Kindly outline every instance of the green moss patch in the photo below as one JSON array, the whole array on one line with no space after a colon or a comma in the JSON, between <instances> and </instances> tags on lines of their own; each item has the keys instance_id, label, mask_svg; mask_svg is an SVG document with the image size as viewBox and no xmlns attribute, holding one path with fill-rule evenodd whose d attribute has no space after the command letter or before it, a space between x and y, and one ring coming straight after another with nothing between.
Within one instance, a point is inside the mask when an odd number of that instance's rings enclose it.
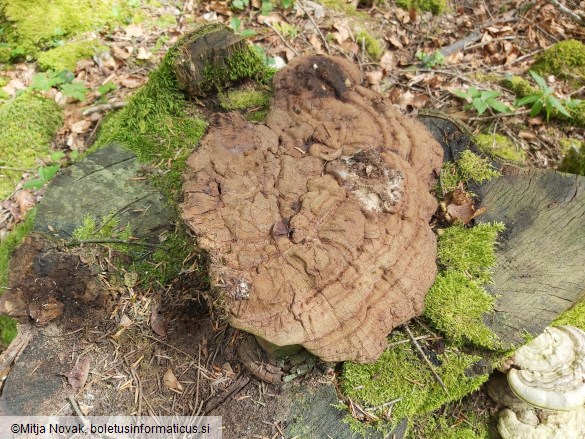
<instances>
[{"instance_id":1,"label":"green moss patch","mask_svg":"<svg viewBox=\"0 0 585 439\"><path fill-rule=\"evenodd\" d=\"M491 349L497 348L497 337L482 321L483 315L493 311L495 298L484 290L483 285L491 281L491 270L495 262L495 245L497 234L505 229L502 223L480 224L472 228L455 225L444 230L438 241L438 257L440 272L426 297L424 314L434 326L447 336L448 340L457 345L471 344Z\"/></svg>"},{"instance_id":2,"label":"green moss patch","mask_svg":"<svg viewBox=\"0 0 585 439\"><path fill-rule=\"evenodd\" d=\"M417 424L412 438L437 439L486 439L500 437L496 433L494 423L488 414L478 414L472 411L452 413L453 408L449 407L444 411L448 413L442 415L434 414L429 416L424 419L417 420Z\"/></svg>"},{"instance_id":3,"label":"green moss patch","mask_svg":"<svg viewBox=\"0 0 585 439\"><path fill-rule=\"evenodd\" d=\"M36 168L39 160L45 158L51 151L50 143L54 135L63 122L62 111L54 101L29 93L25 93L0 105L0 165L10 168L21 169L29 169ZM18 170L2 169L0 173L0 198L3 199L11 194L16 184L20 179L23 172Z\"/></svg>"},{"instance_id":4,"label":"green moss patch","mask_svg":"<svg viewBox=\"0 0 585 439\"><path fill-rule=\"evenodd\" d=\"M42 52L38 56L38 62L40 67L45 70L51 70L59 72L65 70L75 71L77 62L84 59L89 59L98 52L107 50L106 46L101 45L97 40L91 40L87 41L72 41L62 46Z\"/></svg>"},{"instance_id":5,"label":"green moss patch","mask_svg":"<svg viewBox=\"0 0 585 439\"><path fill-rule=\"evenodd\" d=\"M505 136L498 134L478 134L475 138L477 144L481 151L486 153L494 157L500 158L504 160L523 164L525 161L526 155L523 150L518 150L514 144Z\"/></svg>"},{"instance_id":6,"label":"green moss patch","mask_svg":"<svg viewBox=\"0 0 585 439\"><path fill-rule=\"evenodd\" d=\"M453 162L448 162L443 165L441 172L440 184L443 192L447 192L456 189L460 182L468 182L472 181L480 183L500 175L500 174L492 165L489 160L474 153L468 150L464 150L457 161Z\"/></svg>"},{"instance_id":7,"label":"green moss patch","mask_svg":"<svg viewBox=\"0 0 585 439\"><path fill-rule=\"evenodd\" d=\"M574 174L585 175L585 142L581 142L579 146L573 144L568 148L562 161L558 169L563 172L573 173Z\"/></svg>"},{"instance_id":8,"label":"green moss patch","mask_svg":"<svg viewBox=\"0 0 585 439\"><path fill-rule=\"evenodd\" d=\"M356 36L356 41L359 46L364 48L366 53L375 61L379 61L384 53L384 49L380 42L368 32L364 30L360 30Z\"/></svg>"},{"instance_id":9,"label":"green moss patch","mask_svg":"<svg viewBox=\"0 0 585 439\"><path fill-rule=\"evenodd\" d=\"M555 75L564 78L582 81L585 80L585 45L579 41L570 38L570 40L562 41L554 45L539 55L531 68L542 75Z\"/></svg>"},{"instance_id":10,"label":"green moss patch","mask_svg":"<svg viewBox=\"0 0 585 439\"><path fill-rule=\"evenodd\" d=\"M104 123L94 147L95 148L112 143L117 143L135 152L139 160L153 164L160 164L160 169L156 170L153 178L158 187L171 199L178 200L181 186L181 174L188 156L204 134L207 124L202 118L197 116L197 111L193 104L189 103L177 85L172 66L174 51L170 50L158 69L150 74L148 83L133 96L126 107L108 118Z\"/></svg>"},{"instance_id":11,"label":"green moss patch","mask_svg":"<svg viewBox=\"0 0 585 439\"><path fill-rule=\"evenodd\" d=\"M33 228L36 210L32 209L28 214L25 221L17 225L15 229L9 233L5 239L0 242L0 296L8 286L8 274L10 258L15 250L25 237ZM0 316L0 344L7 347L17 334L15 321L9 317L5 316Z\"/></svg>"},{"instance_id":12,"label":"green moss patch","mask_svg":"<svg viewBox=\"0 0 585 439\"><path fill-rule=\"evenodd\" d=\"M431 12L436 15L443 13L447 7L447 0L397 0L396 5L401 8L406 10L415 9L419 11L426 11Z\"/></svg>"},{"instance_id":13,"label":"green moss patch","mask_svg":"<svg viewBox=\"0 0 585 439\"><path fill-rule=\"evenodd\" d=\"M58 42L82 33L101 29L110 23L120 22L127 2L123 0L56 0L48 1L26 0L0 0L0 13L11 26L6 32L6 40L13 48L18 48L26 54L36 55L39 50L50 48Z\"/></svg>"},{"instance_id":14,"label":"green moss patch","mask_svg":"<svg viewBox=\"0 0 585 439\"><path fill-rule=\"evenodd\" d=\"M553 322L553 326L568 325L574 326L579 328L585 331L585 300L581 300L570 309L566 311Z\"/></svg>"},{"instance_id":15,"label":"green moss patch","mask_svg":"<svg viewBox=\"0 0 585 439\"><path fill-rule=\"evenodd\" d=\"M432 412L450 400L459 399L479 386L487 380L487 374L470 378L465 375L465 370L476 362L479 358L465 354L451 347L435 357L438 364L435 368L449 392L449 397L434 377L429 368L417 354L405 333L401 331L394 331L389 338L389 343L406 342L388 348L375 363L369 364L344 363L341 385L342 392L365 409L383 419L388 408L383 404L399 399L392 407L389 430L404 418L412 419L417 416Z\"/></svg>"},{"instance_id":16,"label":"green moss patch","mask_svg":"<svg viewBox=\"0 0 585 439\"><path fill-rule=\"evenodd\" d=\"M237 89L235 90L228 90L227 92L219 94L219 103L222 108L229 111L236 110L245 110L266 107L270 98L270 93L254 89Z\"/></svg>"}]
</instances>

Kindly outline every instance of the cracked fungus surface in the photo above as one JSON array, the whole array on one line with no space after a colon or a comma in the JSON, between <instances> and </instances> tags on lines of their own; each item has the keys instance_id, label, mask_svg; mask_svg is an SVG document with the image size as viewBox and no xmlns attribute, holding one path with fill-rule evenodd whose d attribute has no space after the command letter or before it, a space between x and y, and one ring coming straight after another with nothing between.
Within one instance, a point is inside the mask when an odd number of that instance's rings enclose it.
<instances>
[{"instance_id":1,"label":"cracked fungus surface","mask_svg":"<svg viewBox=\"0 0 585 439\"><path fill-rule=\"evenodd\" d=\"M231 324L280 346L299 344L326 361L352 360L366 363L378 358L386 346L386 336L394 327L423 312L424 298L436 275L436 240L428 224L437 204L429 190L441 166L442 149L420 123L399 114L383 97L361 86L360 72L346 59L322 56L299 57L274 77L275 93L265 125L249 123L236 113L217 115L199 149L188 158L184 187L183 218L198 237L199 246L210 253L213 283L223 296Z\"/></svg>"}]
</instances>

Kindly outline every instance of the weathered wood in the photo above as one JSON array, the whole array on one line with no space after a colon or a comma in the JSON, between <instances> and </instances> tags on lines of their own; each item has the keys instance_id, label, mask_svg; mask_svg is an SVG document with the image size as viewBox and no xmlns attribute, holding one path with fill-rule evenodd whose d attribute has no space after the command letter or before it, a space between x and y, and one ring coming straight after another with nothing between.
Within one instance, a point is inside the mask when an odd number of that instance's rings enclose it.
<instances>
[{"instance_id":1,"label":"weathered wood","mask_svg":"<svg viewBox=\"0 0 585 439\"><path fill-rule=\"evenodd\" d=\"M477 219L481 222L502 221L507 227L500 237L496 264L493 275L494 284L485 286L497 299L494 314L484 318L487 325L507 344L515 346L525 343L526 335L537 336L557 317L585 296L585 177L545 170L531 169L504 169L504 175L483 185L477 192L482 201L480 207L485 207L488 212Z\"/></svg>"},{"instance_id":2,"label":"weathered wood","mask_svg":"<svg viewBox=\"0 0 585 439\"><path fill-rule=\"evenodd\" d=\"M160 234L174 224L174 214L161 193L149 184L140 174L141 166L133 152L116 145L112 145L98 150L90 154L82 160L63 170L51 183L39 207L35 221L34 230L65 239L70 239L75 229L83 224L84 218L89 215L99 224L103 218L114 213L121 227L130 224L132 236L157 242Z\"/></svg>"},{"instance_id":3,"label":"weathered wood","mask_svg":"<svg viewBox=\"0 0 585 439\"><path fill-rule=\"evenodd\" d=\"M211 72L221 70L225 71L229 69L228 60L234 54L247 48L247 44L241 36L235 34L226 26L219 24L203 25L178 44L175 62L175 73L180 87L191 96L197 96L202 95L214 85L213 80L222 80L216 74L211 78L207 77ZM225 84L215 84L220 86Z\"/></svg>"}]
</instances>

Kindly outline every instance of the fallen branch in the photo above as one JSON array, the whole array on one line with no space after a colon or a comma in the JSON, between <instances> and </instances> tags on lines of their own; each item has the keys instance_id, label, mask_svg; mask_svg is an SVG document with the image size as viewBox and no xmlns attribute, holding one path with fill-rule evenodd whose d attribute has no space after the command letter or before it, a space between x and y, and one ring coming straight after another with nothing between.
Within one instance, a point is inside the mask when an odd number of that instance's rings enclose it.
<instances>
[{"instance_id":1,"label":"fallen branch","mask_svg":"<svg viewBox=\"0 0 585 439\"><path fill-rule=\"evenodd\" d=\"M159 244L150 243L133 241L129 241L113 239L90 239L86 240L82 240L69 242L67 245L68 247L81 246L85 244L118 244L127 245L142 246L154 248L162 248L163 246Z\"/></svg>"},{"instance_id":2,"label":"fallen branch","mask_svg":"<svg viewBox=\"0 0 585 439\"><path fill-rule=\"evenodd\" d=\"M205 404L204 408L203 413L207 414L216 408L220 405L231 396L236 394L242 390L250 381L250 377L243 377L232 383L230 386L229 386L221 393L209 399Z\"/></svg>"},{"instance_id":3,"label":"fallen branch","mask_svg":"<svg viewBox=\"0 0 585 439\"><path fill-rule=\"evenodd\" d=\"M267 21L263 24L265 24L273 31L277 34L285 45L292 51L293 51L296 56L300 56L297 50L289 44L281 33L272 25Z\"/></svg>"},{"instance_id":4,"label":"fallen branch","mask_svg":"<svg viewBox=\"0 0 585 439\"><path fill-rule=\"evenodd\" d=\"M549 2L550 3L557 7L560 11L566 15L571 19L577 23L583 26L585 26L585 17L582 17L568 8L567 7L556 0L548 0Z\"/></svg>"},{"instance_id":5,"label":"fallen branch","mask_svg":"<svg viewBox=\"0 0 585 439\"><path fill-rule=\"evenodd\" d=\"M122 108L126 106L128 102L113 102L115 103L110 103L97 105L93 107L89 107L81 113L85 116L90 114L95 113Z\"/></svg>"},{"instance_id":6,"label":"fallen branch","mask_svg":"<svg viewBox=\"0 0 585 439\"><path fill-rule=\"evenodd\" d=\"M433 365L427 357L417 341L413 335L408 325L406 322L403 326L408 335L419 354L425 362L431 371L436 380L441 386L445 392L450 399L450 395L446 386L440 377L435 370Z\"/></svg>"}]
</instances>

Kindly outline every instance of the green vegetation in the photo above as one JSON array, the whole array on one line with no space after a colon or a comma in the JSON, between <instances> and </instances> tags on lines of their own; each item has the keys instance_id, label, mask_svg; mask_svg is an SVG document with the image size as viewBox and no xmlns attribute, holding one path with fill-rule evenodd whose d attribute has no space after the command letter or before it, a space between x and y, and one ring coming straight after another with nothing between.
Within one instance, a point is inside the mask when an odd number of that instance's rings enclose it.
<instances>
[{"instance_id":1,"label":"green vegetation","mask_svg":"<svg viewBox=\"0 0 585 439\"><path fill-rule=\"evenodd\" d=\"M26 92L15 98L0 105L0 160L0 165L10 168L27 170L38 167L37 162L50 154L50 143L55 133L63 121L61 110L54 101ZM14 187L21 177L22 171L18 170L2 169L0 176L0 198L4 198L12 193Z\"/></svg>"},{"instance_id":2,"label":"green vegetation","mask_svg":"<svg viewBox=\"0 0 585 439\"><path fill-rule=\"evenodd\" d=\"M539 55L531 68L542 75L548 75L552 74L562 78L571 79L579 81L585 80L585 46L582 42L573 39L562 41L554 45Z\"/></svg>"},{"instance_id":3,"label":"green vegetation","mask_svg":"<svg viewBox=\"0 0 585 439\"><path fill-rule=\"evenodd\" d=\"M438 66L445 64L445 56L438 50L428 54L421 51L417 51L415 55L416 57L421 63L425 68L431 69Z\"/></svg>"},{"instance_id":4,"label":"green vegetation","mask_svg":"<svg viewBox=\"0 0 585 439\"><path fill-rule=\"evenodd\" d=\"M443 13L447 7L447 0L397 0L395 4L399 7L407 10L414 9L421 11L426 11L431 12L436 15Z\"/></svg>"},{"instance_id":5,"label":"green vegetation","mask_svg":"<svg viewBox=\"0 0 585 439\"><path fill-rule=\"evenodd\" d=\"M368 411L383 419L388 408L381 405L402 398L392 406L391 421L385 426L388 431L403 418L412 419L417 416L432 412L450 400L459 399L479 386L487 380L487 375L466 378L465 370L480 358L465 354L453 348L449 348L436 356L439 364L435 369L449 391L449 396L436 380L432 373L408 341L388 348L377 361L371 364L358 364L351 362L344 363L342 377L340 382L343 393ZM394 331L389 338L390 343L402 342L409 339L403 331Z\"/></svg>"},{"instance_id":6,"label":"green vegetation","mask_svg":"<svg viewBox=\"0 0 585 439\"><path fill-rule=\"evenodd\" d=\"M489 428L490 419L488 414L480 415L472 411L462 414L459 413L456 417L449 413L441 415L431 415L425 418L417 421L416 430L412 436L413 438L436 439L487 439L495 436ZM451 410L450 406L445 411Z\"/></svg>"},{"instance_id":7,"label":"green vegetation","mask_svg":"<svg viewBox=\"0 0 585 439\"><path fill-rule=\"evenodd\" d=\"M513 111L506 105L495 98L501 96L501 92L490 90L479 90L475 87L471 87L466 90L456 90L452 93L461 98L464 99L469 103L463 108L466 109L474 108L480 116L488 109L488 108L498 113L509 113Z\"/></svg>"},{"instance_id":8,"label":"green vegetation","mask_svg":"<svg viewBox=\"0 0 585 439\"><path fill-rule=\"evenodd\" d=\"M33 228L36 209L32 209L27 215L25 221L17 225L13 231L9 233L5 239L0 242L0 295L3 294L8 284L8 274L10 258L15 250L25 237ZM13 340L16 335L16 322L8 316L0 316L0 345L7 346Z\"/></svg>"},{"instance_id":9,"label":"green vegetation","mask_svg":"<svg viewBox=\"0 0 585 439\"><path fill-rule=\"evenodd\" d=\"M102 29L109 24L122 21L125 17L127 9L125 0L53 0L49 2L30 0L0 0L0 20L8 24L4 34L5 41L10 47L12 54L28 55L37 56L38 52L61 45L63 41L85 32Z\"/></svg>"},{"instance_id":10,"label":"green vegetation","mask_svg":"<svg viewBox=\"0 0 585 439\"><path fill-rule=\"evenodd\" d=\"M552 326L569 325L574 326L579 328L585 331L585 300L582 300L576 304L571 308L562 314L553 322Z\"/></svg>"},{"instance_id":11,"label":"green vegetation","mask_svg":"<svg viewBox=\"0 0 585 439\"><path fill-rule=\"evenodd\" d=\"M229 90L225 93L221 91L219 93L219 103L222 108L229 111L246 111L245 115L248 120L260 122L264 120L266 115L269 101L271 95L269 92L251 88L245 88L243 89L239 89Z\"/></svg>"},{"instance_id":12,"label":"green vegetation","mask_svg":"<svg viewBox=\"0 0 585 439\"><path fill-rule=\"evenodd\" d=\"M539 114L544 109L546 113L546 120L548 121L553 109L564 116L571 118L572 116L563 105L559 99L554 96L554 89L547 85L546 81L539 75L533 71L529 71L539 88L539 90L516 101L515 105L522 106L532 104L530 116L534 117Z\"/></svg>"},{"instance_id":13,"label":"green vegetation","mask_svg":"<svg viewBox=\"0 0 585 439\"><path fill-rule=\"evenodd\" d=\"M493 157L501 158L501 159L522 164L525 163L525 159L526 155L524 151L519 149L512 143L508 137L500 134L479 134L474 138L481 151L486 153Z\"/></svg>"},{"instance_id":14,"label":"green vegetation","mask_svg":"<svg viewBox=\"0 0 585 439\"><path fill-rule=\"evenodd\" d=\"M130 227L126 226L121 226L119 223L119 219L113 212L107 216L103 217L98 225L93 217L89 216L85 217L82 225L73 231L73 238L79 241L82 241L90 239L104 239L106 238L127 241L131 235Z\"/></svg>"},{"instance_id":15,"label":"green vegetation","mask_svg":"<svg viewBox=\"0 0 585 439\"><path fill-rule=\"evenodd\" d=\"M441 187L443 193L453 190L462 182L474 181L480 183L500 175L500 174L492 165L489 160L474 153L468 150L464 150L461 154L458 160L454 163L450 162L445 163L442 168L440 181Z\"/></svg>"},{"instance_id":16,"label":"green vegetation","mask_svg":"<svg viewBox=\"0 0 585 439\"><path fill-rule=\"evenodd\" d=\"M384 49L380 42L368 32L364 30L360 30L356 36L356 41L359 46L364 48L366 53L375 61L379 61L384 53Z\"/></svg>"},{"instance_id":17,"label":"green vegetation","mask_svg":"<svg viewBox=\"0 0 585 439\"><path fill-rule=\"evenodd\" d=\"M38 56L38 62L40 67L45 70L61 71L66 70L75 71L76 66L78 61L90 58L99 51L107 51L107 47L99 44L98 40L87 40L85 41L72 41L62 46L42 52Z\"/></svg>"},{"instance_id":18,"label":"green vegetation","mask_svg":"<svg viewBox=\"0 0 585 439\"><path fill-rule=\"evenodd\" d=\"M585 175L585 142L581 142L580 146L571 145L568 149L558 169L563 172L573 173L574 174Z\"/></svg>"},{"instance_id":19,"label":"green vegetation","mask_svg":"<svg viewBox=\"0 0 585 439\"><path fill-rule=\"evenodd\" d=\"M438 246L438 258L440 270L435 282L426 297L424 314L436 328L446 335L449 341L459 346L469 343L491 349L496 348L497 338L482 321L482 315L492 312L495 298L484 290L483 286L491 281L491 270L496 261L494 247L498 233L504 230L503 224L495 223L493 224L480 224L472 228L454 225L446 229L439 235Z\"/></svg>"}]
</instances>

